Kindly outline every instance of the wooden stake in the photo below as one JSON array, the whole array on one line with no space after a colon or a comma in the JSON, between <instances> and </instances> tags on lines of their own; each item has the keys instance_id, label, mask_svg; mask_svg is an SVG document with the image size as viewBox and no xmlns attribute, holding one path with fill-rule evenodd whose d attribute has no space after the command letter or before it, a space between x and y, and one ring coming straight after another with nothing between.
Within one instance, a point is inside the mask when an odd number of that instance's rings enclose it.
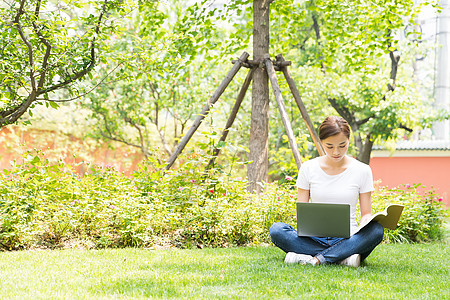
<instances>
[{"instance_id":1,"label":"wooden stake","mask_svg":"<svg viewBox=\"0 0 450 300\"><path fill-rule=\"evenodd\" d=\"M264 61L273 90L278 106L283 123L287 134L288 138L293 154L297 167L297 168L301 168L301 161L300 154L298 148L286 110L279 86L276 76L275 70L271 60L270 59L270 55L266 54L264 57Z\"/></svg>"},{"instance_id":2,"label":"wooden stake","mask_svg":"<svg viewBox=\"0 0 450 300\"><path fill-rule=\"evenodd\" d=\"M282 67L282 71L290 88L295 100L308 129L312 139L318 151L319 155L323 156L325 153L323 149L318 136L315 130L311 120L308 114L305 106L302 100L299 92L292 77L291 76L287 68L288 67ZM283 56L280 54L276 56L277 61L283 62L284 60Z\"/></svg>"},{"instance_id":3,"label":"wooden stake","mask_svg":"<svg viewBox=\"0 0 450 300\"><path fill-rule=\"evenodd\" d=\"M211 97L201 112L197 117L193 124L187 133L183 137L180 142L180 143L167 162L165 169L168 170L173 164L178 156L182 151L185 147L193 135L200 125L204 118L208 115L210 108L220 97L227 87L242 65L247 59L250 55L248 53L244 52L239 59L233 66L212 96Z\"/></svg>"},{"instance_id":4,"label":"wooden stake","mask_svg":"<svg viewBox=\"0 0 450 300\"><path fill-rule=\"evenodd\" d=\"M242 102L244 98L250 84L252 80L252 76L255 69L250 69L237 97L236 101L223 131L219 143L225 141L227 137L229 130L233 124ZM213 156L210 160L205 170L209 170L213 165L217 156L221 153L219 148L215 148L213 152Z\"/></svg>"}]
</instances>

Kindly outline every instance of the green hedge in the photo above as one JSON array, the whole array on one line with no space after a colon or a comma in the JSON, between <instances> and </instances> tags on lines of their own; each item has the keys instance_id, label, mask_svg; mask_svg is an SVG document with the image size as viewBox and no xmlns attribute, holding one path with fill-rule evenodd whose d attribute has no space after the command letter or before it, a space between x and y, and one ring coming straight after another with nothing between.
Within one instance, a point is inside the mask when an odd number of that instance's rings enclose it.
<instances>
[{"instance_id":1,"label":"green hedge","mask_svg":"<svg viewBox=\"0 0 450 300\"><path fill-rule=\"evenodd\" d=\"M443 239L444 235L444 221L449 212L442 203L443 199L438 196L433 189L428 189L424 186L420 184L404 185L400 187L389 189L382 187L378 188L372 199L373 201L372 207L374 212L383 210L387 204L394 203L401 204L405 207L403 211L396 230L385 230L385 241L409 243L414 242L426 242Z\"/></svg>"},{"instance_id":2,"label":"green hedge","mask_svg":"<svg viewBox=\"0 0 450 300\"><path fill-rule=\"evenodd\" d=\"M217 247L269 243L268 230L273 223L279 221L295 224L295 199L296 193L291 177L281 183L266 184L266 192L259 195L246 193L247 181L226 176L206 175L199 171L203 169L200 161L192 160L185 163L178 169L165 172L152 170L148 165L128 177L110 167L89 166L89 170L82 178L75 174L67 164L51 164L39 154L27 153L22 164L14 165L11 170L2 170L0 177L0 249L8 250L40 248L83 247L94 248L136 246L141 247L197 247L210 246ZM442 237L442 226L446 211L432 191L422 191L420 185L401 189L386 190L382 188L374 194L374 211L381 210L388 203L401 203L406 205L398 230L386 232L385 238L386 242L418 242L436 240Z\"/></svg>"}]
</instances>

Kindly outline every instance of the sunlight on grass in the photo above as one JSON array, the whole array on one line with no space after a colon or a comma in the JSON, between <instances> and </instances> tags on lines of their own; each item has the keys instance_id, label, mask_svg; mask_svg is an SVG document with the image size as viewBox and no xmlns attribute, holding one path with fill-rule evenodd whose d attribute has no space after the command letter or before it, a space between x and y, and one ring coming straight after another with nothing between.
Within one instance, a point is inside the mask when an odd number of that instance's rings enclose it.
<instances>
[{"instance_id":1,"label":"sunlight on grass","mask_svg":"<svg viewBox=\"0 0 450 300\"><path fill-rule=\"evenodd\" d=\"M323 266L315 267L296 265L287 265L283 263L284 253L275 247L259 247L216 249L173 250L113 249L95 251L77 250L8 252L0 253L0 289L2 298L104 299L161 298L233 298L273 299L302 297L316 299L326 298L345 299L367 298L374 299L397 299L401 298L418 299L424 298L445 299L450 297L449 288L450 284L449 273L450 266L448 244L443 243L404 245L387 244L379 246L369 258L364 266L357 269L340 266Z\"/></svg>"}]
</instances>

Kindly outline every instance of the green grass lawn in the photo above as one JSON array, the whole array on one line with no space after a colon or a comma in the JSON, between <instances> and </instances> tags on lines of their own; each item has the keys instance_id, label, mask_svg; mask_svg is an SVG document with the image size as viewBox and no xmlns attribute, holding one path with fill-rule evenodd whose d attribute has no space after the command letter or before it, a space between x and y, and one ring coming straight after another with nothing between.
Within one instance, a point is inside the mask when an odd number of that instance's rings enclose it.
<instances>
[{"instance_id":1,"label":"green grass lawn","mask_svg":"<svg viewBox=\"0 0 450 300\"><path fill-rule=\"evenodd\" d=\"M284 253L275 247L250 247L219 249L173 250L155 250L131 249L39 251L0 252L0 299L124 299L147 298L187 298L191 299L218 298L284 299L289 298L325 299L450 299L450 252L448 243L433 243L412 245L402 244L384 244L377 247L364 266L356 269L342 266L322 266L316 267L297 265L287 265L283 263Z\"/></svg>"}]
</instances>

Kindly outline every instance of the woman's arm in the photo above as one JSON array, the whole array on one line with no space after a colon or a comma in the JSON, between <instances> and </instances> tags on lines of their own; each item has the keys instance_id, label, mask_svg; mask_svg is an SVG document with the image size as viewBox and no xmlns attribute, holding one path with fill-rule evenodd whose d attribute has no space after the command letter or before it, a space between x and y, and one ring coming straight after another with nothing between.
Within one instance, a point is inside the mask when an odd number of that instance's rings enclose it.
<instances>
[{"instance_id":1,"label":"woman's arm","mask_svg":"<svg viewBox=\"0 0 450 300\"><path fill-rule=\"evenodd\" d=\"M297 202L309 202L310 191L304 189L298 188L298 193Z\"/></svg>"},{"instance_id":2,"label":"woman's arm","mask_svg":"<svg viewBox=\"0 0 450 300\"><path fill-rule=\"evenodd\" d=\"M361 220L361 224L363 224L371 215L371 203L372 205L371 198L371 192L366 192L368 193L360 193L359 198L360 202Z\"/></svg>"}]
</instances>

